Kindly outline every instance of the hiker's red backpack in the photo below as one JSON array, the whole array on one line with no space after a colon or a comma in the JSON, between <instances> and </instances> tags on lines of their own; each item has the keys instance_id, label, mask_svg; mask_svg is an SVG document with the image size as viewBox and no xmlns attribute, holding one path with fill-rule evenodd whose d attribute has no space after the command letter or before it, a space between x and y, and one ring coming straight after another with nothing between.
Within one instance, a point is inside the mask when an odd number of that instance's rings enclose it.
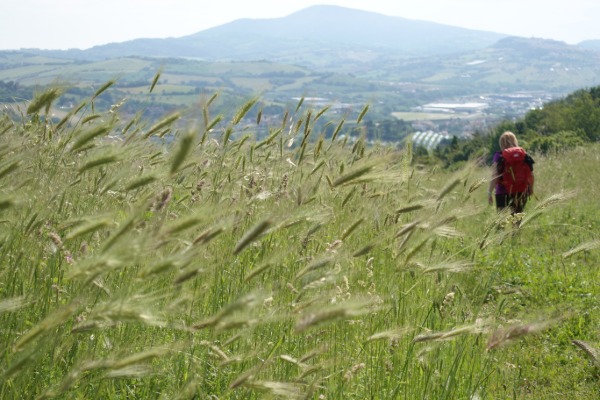
<instances>
[{"instance_id":1,"label":"hiker's red backpack","mask_svg":"<svg viewBox=\"0 0 600 400\"><path fill-rule=\"evenodd\" d=\"M522 193L528 192L529 188L533 183L533 177L531 167L525 162L526 152L522 147L513 147L502 150L502 173L501 182L502 184L509 194Z\"/></svg>"}]
</instances>

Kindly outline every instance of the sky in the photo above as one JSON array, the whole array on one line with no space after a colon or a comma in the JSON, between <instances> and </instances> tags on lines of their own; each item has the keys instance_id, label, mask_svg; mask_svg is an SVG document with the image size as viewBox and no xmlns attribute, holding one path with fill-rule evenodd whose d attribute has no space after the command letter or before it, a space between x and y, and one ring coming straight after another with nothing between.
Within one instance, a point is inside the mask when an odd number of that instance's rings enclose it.
<instances>
[{"instance_id":1,"label":"sky","mask_svg":"<svg viewBox=\"0 0 600 400\"><path fill-rule=\"evenodd\" d=\"M364 0L169 0L6 0L0 13L0 50L7 50L25 48L62 49L75 48L84 49L99 45L141 38L161 38L185 36L242 18L276 18L283 17L310 6L320 4L336 5L411 19L429 21L460 27L518 36L558 40L571 44L590 39L600 39L600 0Z\"/></svg>"}]
</instances>

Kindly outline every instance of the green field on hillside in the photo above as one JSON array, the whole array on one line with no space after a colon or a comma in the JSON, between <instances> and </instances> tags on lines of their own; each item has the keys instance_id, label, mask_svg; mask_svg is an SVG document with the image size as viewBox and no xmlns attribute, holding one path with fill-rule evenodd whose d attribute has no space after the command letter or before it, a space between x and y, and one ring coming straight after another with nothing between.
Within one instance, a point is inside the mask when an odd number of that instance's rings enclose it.
<instances>
[{"instance_id":1,"label":"green field on hillside","mask_svg":"<svg viewBox=\"0 0 600 400\"><path fill-rule=\"evenodd\" d=\"M175 129L179 114L171 114L153 124L119 115L119 107L84 109L57 122L44 121L44 111L54 99L50 93L30 103L23 119L5 110L0 119L0 303L0 399L102 398L218 399L597 399L599 386L600 310L600 241L598 144L548 156L536 155L536 193L521 216L498 213L485 201L490 169L474 162L454 173L417 164L411 150L366 145L365 140L348 141L343 123L331 137L314 128L322 110L291 111L260 140L253 135L263 121L239 131L240 120L257 106L254 101L239 105L232 120L211 113L212 98L204 102L193 130Z\"/></svg>"}]
</instances>

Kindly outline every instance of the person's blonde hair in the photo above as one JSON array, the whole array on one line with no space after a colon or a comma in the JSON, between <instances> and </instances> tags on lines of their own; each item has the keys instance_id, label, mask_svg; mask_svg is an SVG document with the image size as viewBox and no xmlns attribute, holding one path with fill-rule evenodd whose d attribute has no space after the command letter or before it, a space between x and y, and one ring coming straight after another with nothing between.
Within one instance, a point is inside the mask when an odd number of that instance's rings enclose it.
<instances>
[{"instance_id":1,"label":"person's blonde hair","mask_svg":"<svg viewBox=\"0 0 600 400\"><path fill-rule=\"evenodd\" d=\"M500 148L503 150L512 147L517 147L518 145L518 141L516 137L513 132L507 131L500 136L499 140Z\"/></svg>"}]
</instances>

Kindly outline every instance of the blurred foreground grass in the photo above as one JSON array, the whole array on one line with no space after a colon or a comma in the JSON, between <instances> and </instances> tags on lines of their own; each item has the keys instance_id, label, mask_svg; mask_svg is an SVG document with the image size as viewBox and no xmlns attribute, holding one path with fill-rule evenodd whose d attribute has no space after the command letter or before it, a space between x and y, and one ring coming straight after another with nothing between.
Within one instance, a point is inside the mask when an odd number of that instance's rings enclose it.
<instances>
[{"instance_id":1,"label":"blurred foreground grass","mask_svg":"<svg viewBox=\"0 0 600 400\"><path fill-rule=\"evenodd\" d=\"M193 126L181 129L176 113L151 126L138 119L121 120L117 106L102 112L83 105L59 123L44 122L44 108L61 94L49 91L31 104L24 119L6 112L0 124L0 350L2 357L0 398L306 398L505 399L598 398L599 301L597 183L600 176L597 146L536 160L537 194L521 217L498 214L484 202L488 170L474 163L455 173L415 166L409 148L399 150L342 137L343 119L333 139L311 130L321 110L287 114L264 141L257 141L247 117L255 102L242 105L232 121L210 116L210 100ZM590 351L572 344L581 340Z\"/></svg>"}]
</instances>

